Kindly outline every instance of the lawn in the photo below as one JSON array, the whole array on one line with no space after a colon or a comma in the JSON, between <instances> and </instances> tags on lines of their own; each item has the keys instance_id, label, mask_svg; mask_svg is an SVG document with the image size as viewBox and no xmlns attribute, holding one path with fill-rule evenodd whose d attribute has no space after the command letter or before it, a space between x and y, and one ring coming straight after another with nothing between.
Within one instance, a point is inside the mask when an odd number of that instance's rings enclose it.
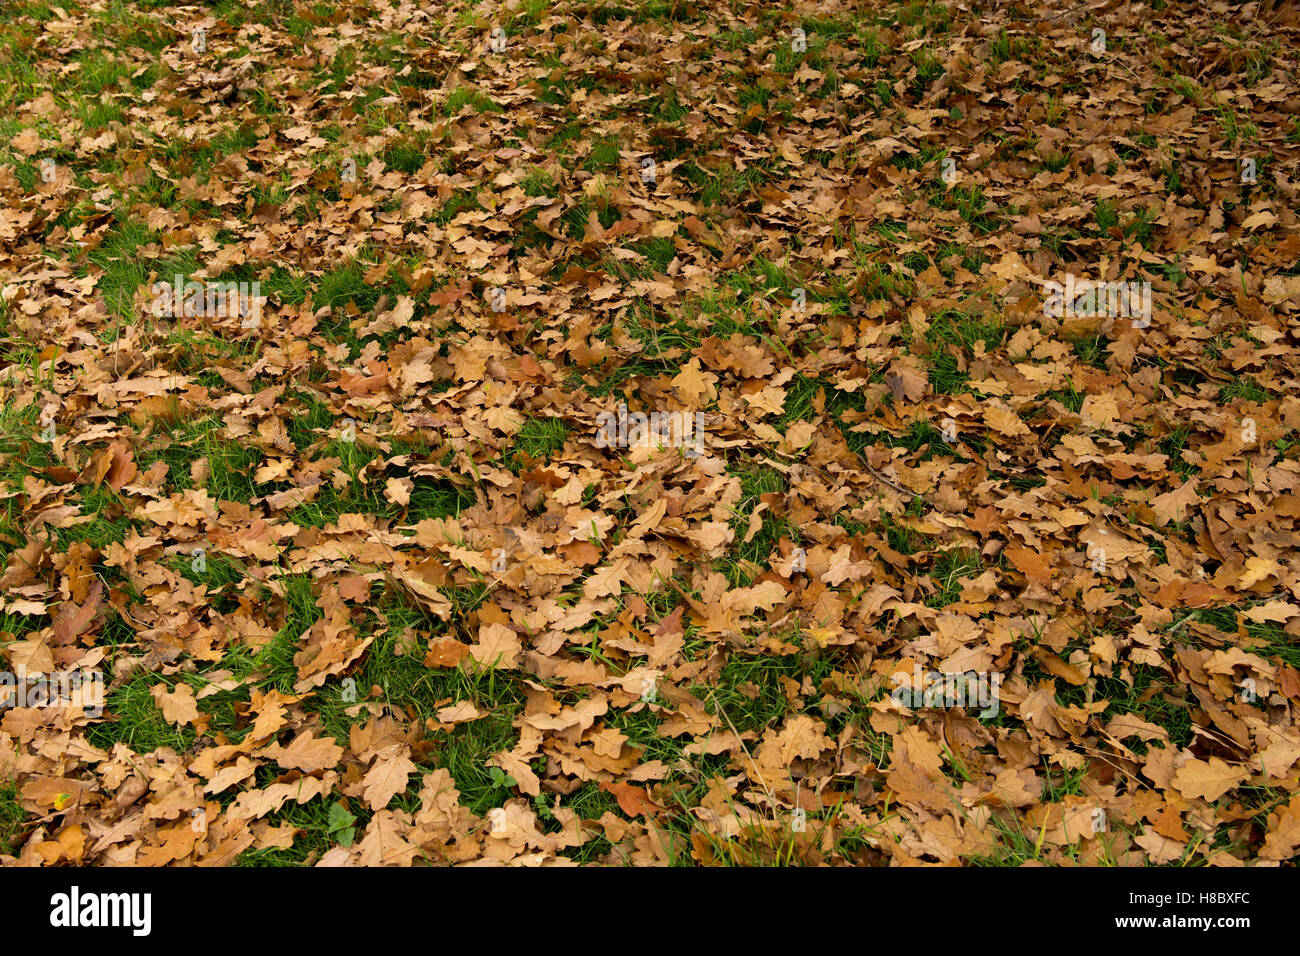
<instances>
[{"instance_id":1,"label":"lawn","mask_svg":"<svg viewBox=\"0 0 1300 956\"><path fill-rule=\"evenodd\" d=\"M780 5L722 0L305 3L227 0L202 5L93 0L0 6L0 865L1022 865L1193 866L1288 862L1300 849L1300 292L1298 23L1285 5L1227 20L1161 0L1140 8L880 0ZM38 674L98 674L79 694L33 699Z\"/></svg>"}]
</instances>

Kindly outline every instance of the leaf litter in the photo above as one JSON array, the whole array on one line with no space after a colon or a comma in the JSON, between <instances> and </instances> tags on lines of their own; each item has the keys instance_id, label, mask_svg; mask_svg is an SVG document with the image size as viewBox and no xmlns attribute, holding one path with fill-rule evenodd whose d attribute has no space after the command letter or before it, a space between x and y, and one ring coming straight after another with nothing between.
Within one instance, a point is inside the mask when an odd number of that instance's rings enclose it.
<instances>
[{"instance_id":1,"label":"leaf litter","mask_svg":"<svg viewBox=\"0 0 1300 956\"><path fill-rule=\"evenodd\" d=\"M1300 843L1300 637L1297 163L1296 12L1281 3L1128 6L732 3L300 4L224 1L211 8L11 3L4 23L5 119L0 131L1 657L12 687L35 674L104 674L102 709L80 698L4 709L0 718L0 861L26 865L651 865L1264 864L1293 860Z\"/></svg>"}]
</instances>

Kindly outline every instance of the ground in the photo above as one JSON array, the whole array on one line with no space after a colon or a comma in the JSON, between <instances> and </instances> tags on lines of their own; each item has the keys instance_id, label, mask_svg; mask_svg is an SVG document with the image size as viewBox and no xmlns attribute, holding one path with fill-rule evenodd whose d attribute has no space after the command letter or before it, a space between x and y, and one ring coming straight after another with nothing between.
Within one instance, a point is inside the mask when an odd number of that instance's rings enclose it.
<instances>
[{"instance_id":1,"label":"ground","mask_svg":"<svg viewBox=\"0 0 1300 956\"><path fill-rule=\"evenodd\" d=\"M70 5L10 2L0 8L0 660L16 705L0 712L0 862L30 864L1190 865L1286 862L1300 846L1300 556L1300 471L1297 13L1288 4L808 3L683 2L309 3L222 0L206 7L94 0ZM104 675L55 701L15 697L33 673Z\"/></svg>"}]
</instances>

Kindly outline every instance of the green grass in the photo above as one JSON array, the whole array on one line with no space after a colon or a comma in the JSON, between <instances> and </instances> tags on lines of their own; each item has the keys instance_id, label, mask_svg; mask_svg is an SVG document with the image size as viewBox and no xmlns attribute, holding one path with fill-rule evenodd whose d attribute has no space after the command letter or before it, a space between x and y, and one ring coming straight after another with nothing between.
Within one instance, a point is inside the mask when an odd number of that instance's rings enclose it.
<instances>
[{"instance_id":1,"label":"green grass","mask_svg":"<svg viewBox=\"0 0 1300 956\"><path fill-rule=\"evenodd\" d=\"M411 142L398 142L389 147L385 151L381 157L388 167L409 174L413 174L419 171L426 161L425 153L419 145Z\"/></svg>"},{"instance_id":2,"label":"green grass","mask_svg":"<svg viewBox=\"0 0 1300 956\"><path fill-rule=\"evenodd\" d=\"M563 449L567 430L564 420L557 418L544 419L528 418L515 435L514 457L516 462L521 463L530 460L547 460Z\"/></svg>"},{"instance_id":3,"label":"green grass","mask_svg":"<svg viewBox=\"0 0 1300 956\"><path fill-rule=\"evenodd\" d=\"M361 311L368 311L374 308L381 294L381 289L366 282L365 275L366 267L360 262L354 260L326 272L318 281L313 300L319 306L326 306L336 309L348 303L353 303Z\"/></svg>"},{"instance_id":4,"label":"green grass","mask_svg":"<svg viewBox=\"0 0 1300 956\"><path fill-rule=\"evenodd\" d=\"M830 675L834 667L829 657L796 654L783 657L735 656L725 664L715 684L707 688L696 687L713 712L725 711L727 722L723 726L734 726L740 732L763 730L778 725L789 713L789 704L782 689L782 677L800 682L811 679L815 686ZM831 727L835 727L848 717L832 718Z\"/></svg>"},{"instance_id":5,"label":"green grass","mask_svg":"<svg viewBox=\"0 0 1300 956\"><path fill-rule=\"evenodd\" d=\"M247 504L262 492L252 478L255 468L263 461L263 452L245 443L221 437L221 421L214 417L185 424L170 435L166 444L160 444L156 451L144 454L140 460L146 465L162 460L168 465L168 483L176 492L193 487L192 469L199 461L206 461L208 473L203 483L209 495L218 501L232 501Z\"/></svg>"},{"instance_id":6,"label":"green grass","mask_svg":"<svg viewBox=\"0 0 1300 956\"><path fill-rule=\"evenodd\" d=\"M162 682L170 691L175 684L156 674L142 674L108 693L105 708L105 719L91 727L86 737L94 746L109 749L121 742L137 754L148 754L162 747L168 747L178 752L186 751L194 739L195 733L192 727L179 727L167 721L157 706L151 692L152 687Z\"/></svg>"},{"instance_id":7,"label":"green grass","mask_svg":"<svg viewBox=\"0 0 1300 956\"><path fill-rule=\"evenodd\" d=\"M1269 391L1257 383L1253 376L1247 375L1236 379L1220 388L1218 400L1225 403L1238 399L1261 403L1269 401L1272 396Z\"/></svg>"},{"instance_id":8,"label":"green grass","mask_svg":"<svg viewBox=\"0 0 1300 956\"><path fill-rule=\"evenodd\" d=\"M984 568L978 552L963 550L945 552L936 558L929 573L932 582L937 588L937 593L925 602L931 606L941 608L959 600L964 580L978 577Z\"/></svg>"},{"instance_id":9,"label":"green grass","mask_svg":"<svg viewBox=\"0 0 1300 956\"><path fill-rule=\"evenodd\" d=\"M1101 199L1094 206L1094 220L1099 234L1105 233L1119 224L1119 217L1113 200Z\"/></svg>"},{"instance_id":10,"label":"green grass","mask_svg":"<svg viewBox=\"0 0 1300 956\"><path fill-rule=\"evenodd\" d=\"M246 850L236 858L235 866L268 866L283 867L308 865L341 841L343 828L331 829L331 814L337 814L336 807L343 808L346 797L334 801L316 800L301 804L289 800L282 809L265 817L273 826L291 825L299 830L288 849L270 848ZM358 823L369 821L370 814L356 800L346 802L352 812L362 818Z\"/></svg>"},{"instance_id":11,"label":"green grass","mask_svg":"<svg viewBox=\"0 0 1300 956\"><path fill-rule=\"evenodd\" d=\"M926 334L926 343L930 348L928 376L936 392L953 395L966 391L970 376L968 363L974 357L977 346L985 351L994 351L1002 345L1007 335L1006 325L1000 316L948 311L936 317Z\"/></svg>"},{"instance_id":12,"label":"green grass","mask_svg":"<svg viewBox=\"0 0 1300 956\"><path fill-rule=\"evenodd\" d=\"M91 250L86 257L88 267L103 272L97 287L111 313L124 319L132 317L133 298L137 290L148 282L151 272L158 278L154 281L171 282L178 273L186 282L196 267L196 259L189 253L145 259L141 253L143 248L156 246L160 239L142 222L132 219L120 220L98 247ZM147 293L143 301L146 307L153 300Z\"/></svg>"},{"instance_id":13,"label":"green grass","mask_svg":"<svg viewBox=\"0 0 1300 956\"><path fill-rule=\"evenodd\" d=\"M449 93L444 107L446 115L455 117L463 112L475 113L494 112L500 112L501 108L486 94L481 91L464 87L458 87Z\"/></svg>"},{"instance_id":14,"label":"green grass","mask_svg":"<svg viewBox=\"0 0 1300 956\"><path fill-rule=\"evenodd\" d=\"M761 515L762 526L749 542L742 541L748 529L749 515L759 505L762 495L783 495L787 490L786 481L779 471L770 468L752 467L740 472L742 495L740 502L735 506L731 525L735 535L735 542L729 554L720 563L719 569L725 573L735 586L747 586L757 574L766 569L767 558L777 549L780 539L785 538L797 545L801 542L797 529L789 519L774 517L770 509Z\"/></svg>"},{"instance_id":15,"label":"green grass","mask_svg":"<svg viewBox=\"0 0 1300 956\"><path fill-rule=\"evenodd\" d=\"M0 780L0 855L16 855L19 847L18 840L27 824L27 816L20 804L18 790L12 781Z\"/></svg>"}]
</instances>

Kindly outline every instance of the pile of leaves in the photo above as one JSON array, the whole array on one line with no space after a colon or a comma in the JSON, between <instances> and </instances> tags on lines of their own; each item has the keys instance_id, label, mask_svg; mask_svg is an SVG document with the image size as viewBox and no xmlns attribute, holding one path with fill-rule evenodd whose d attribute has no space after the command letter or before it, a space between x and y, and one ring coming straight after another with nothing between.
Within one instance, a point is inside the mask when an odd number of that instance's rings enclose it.
<instances>
[{"instance_id":1,"label":"pile of leaves","mask_svg":"<svg viewBox=\"0 0 1300 956\"><path fill-rule=\"evenodd\" d=\"M1280 864L1300 848L1300 437L1299 18L1290 4L816 2L534 0L482 3L219 1L209 6L11 2L0 13L0 668L19 675L88 670L106 675L103 711L73 705L0 710L0 863L28 865L437 864ZM1152 316L1047 315L1047 288L1066 278L1151 283ZM156 283L257 283L261 318L157 310ZM619 411L697 415L703 448L603 442L599 421ZM996 707L927 706L894 690L929 671L995 676Z\"/></svg>"}]
</instances>

